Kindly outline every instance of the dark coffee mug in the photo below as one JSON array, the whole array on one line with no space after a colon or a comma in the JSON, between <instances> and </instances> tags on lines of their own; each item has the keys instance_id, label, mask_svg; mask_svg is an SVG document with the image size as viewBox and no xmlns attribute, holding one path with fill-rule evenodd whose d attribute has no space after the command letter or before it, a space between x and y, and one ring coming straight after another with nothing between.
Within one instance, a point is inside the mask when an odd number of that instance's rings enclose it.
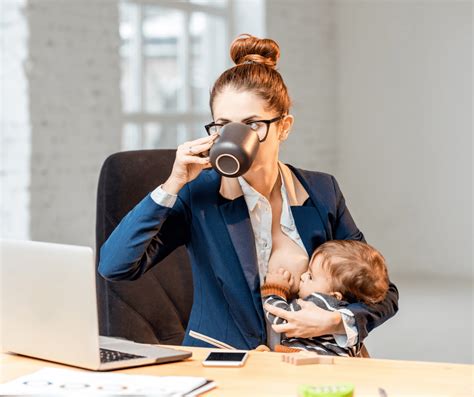
<instances>
[{"instance_id":1,"label":"dark coffee mug","mask_svg":"<svg viewBox=\"0 0 474 397\"><path fill-rule=\"evenodd\" d=\"M227 177L237 177L247 172L251 166L257 154L260 142L259 141L258 134L247 125L242 123L232 122L222 127L218 137L210 150L209 156L212 167L220 174Z\"/></svg>"}]
</instances>

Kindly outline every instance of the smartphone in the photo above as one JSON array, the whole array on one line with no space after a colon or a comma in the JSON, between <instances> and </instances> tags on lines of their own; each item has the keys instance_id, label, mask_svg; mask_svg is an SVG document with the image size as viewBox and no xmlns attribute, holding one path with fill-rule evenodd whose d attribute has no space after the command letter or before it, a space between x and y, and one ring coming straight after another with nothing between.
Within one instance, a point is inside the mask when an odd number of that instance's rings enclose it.
<instances>
[{"instance_id":1,"label":"smartphone","mask_svg":"<svg viewBox=\"0 0 474 397\"><path fill-rule=\"evenodd\" d=\"M211 366L234 367L240 367L244 365L247 359L248 355L248 351L227 351L225 352L211 352L202 363L204 367L205 366Z\"/></svg>"}]
</instances>

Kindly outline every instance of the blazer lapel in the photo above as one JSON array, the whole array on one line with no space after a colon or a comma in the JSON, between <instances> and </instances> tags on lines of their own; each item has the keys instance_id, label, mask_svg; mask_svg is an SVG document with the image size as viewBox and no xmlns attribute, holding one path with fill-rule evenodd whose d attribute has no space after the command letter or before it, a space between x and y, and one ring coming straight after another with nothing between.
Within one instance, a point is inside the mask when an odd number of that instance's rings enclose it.
<instances>
[{"instance_id":1,"label":"blazer lapel","mask_svg":"<svg viewBox=\"0 0 474 397\"><path fill-rule=\"evenodd\" d=\"M291 166L280 163L280 167L285 180L292 212L298 232L310 257L315 249L317 247L331 238L328 232L328 225L323 221L324 217L320 214L327 212L318 199L315 193L316 190L314 186L310 186L310 184L298 170Z\"/></svg>"},{"instance_id":2,"label":"blazer lapel","mask_svg":"<svg viewBox=\"0 0 474 397\"><path fill-rule=\"evenodd\" d=\"M319 213L315 207L311 205L306 205L304 206L295 206L291 208L297 230L309 256L311 258L312 254L317 247L327 241L326 232Z\"/></svg>"},{"instance_id":3,"label":"blazer lapel","mask_svg":"<svg viewBox=\"0 0 474 397\"><path fill-rule=\"evenodd\" d=\"M261 326L263 332L265 332L263 311L260 290L260 280L258 268L258 262L254 235L246 202L238 180L234 178L228 178L222 177L221 183L220 194L224 199L219 206L220 211L222 216L246 281L251 295L255 310L258 316ZM230 286L235 280L229 280Z\"/></svg>"},{"instance_id":4,"label":"blazer lapel","mask_svg":"<svg viewBox=\"0 0 474 397\"><path fill-rule=\"evenodd\" d=\"M248 211L244 196L223 204L219 208L236 253L240 263L246 280L251 291L259 288L259 279L255 241Z\"/></svg>"}]
</instances>

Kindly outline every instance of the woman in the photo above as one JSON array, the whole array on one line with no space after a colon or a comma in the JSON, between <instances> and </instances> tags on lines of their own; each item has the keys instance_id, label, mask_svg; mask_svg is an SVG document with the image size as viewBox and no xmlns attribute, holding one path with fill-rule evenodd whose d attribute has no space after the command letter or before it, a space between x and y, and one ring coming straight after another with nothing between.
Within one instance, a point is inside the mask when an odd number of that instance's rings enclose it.
<instances>
[{"instance_id":1,"label":"woman","mask_svg":"<svg viewBox=\"0 0 474 397\"><path fill-rule=\"evenodd\" d=\"M190 337L189 332L193 330L241 349L251 349L261 344L273 344L279 340L276 332L285 332L287 336L312 337L332 333L341 347L349 347L361 342L371 330L396 314L399 294L392 283L385 301L371 307L360 302L349 305L349 313L330 312L304 303L301 311L290 313L269 307L274 314L287 319L288 323L271 327L266 325L263 313L260 289L266 271L283 267L298 275L304 272L313 251L325 241L335 239L364 240L363 235L355 225L334 177L327 174L300 170L278 161L280 143L287 139L294 120L290 113L290 99L281 75L275 69L279 56L279 47L273 40L241 35L231 44L231 56L236 65L223 73L214 84L210 99L213 122L206 126L209 136L182 144L178 147L172 171L167 181L145 197L120 223L101 249L99 273L109 280L136 279L179 246L186 245L193 270L194 301L183 345L208 346L205 342ZM249 171L239 178L223 178L211 168L207 155L222 126L229 122L246 123L258 133L260 144L256 158Z\"/></svg>"}]
</instances>

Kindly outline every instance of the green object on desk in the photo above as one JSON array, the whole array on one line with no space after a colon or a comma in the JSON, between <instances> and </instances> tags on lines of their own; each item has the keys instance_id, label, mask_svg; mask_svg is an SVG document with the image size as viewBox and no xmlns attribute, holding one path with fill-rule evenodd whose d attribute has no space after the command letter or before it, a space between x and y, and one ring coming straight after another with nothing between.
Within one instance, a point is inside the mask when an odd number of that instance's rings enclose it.
<instances>
[{"instance_id":1,"label":"green object on desk","mask_svg":"<svg viewBox=\"0 0 474 397\"><path fill-rule=\"evenodd\" d=\"M299 387L298 392L298 397L353 397L354 387L352 384L337 384L335 385L329 385L315 386L303 385Z\"/></svg>"}]
</instances>

